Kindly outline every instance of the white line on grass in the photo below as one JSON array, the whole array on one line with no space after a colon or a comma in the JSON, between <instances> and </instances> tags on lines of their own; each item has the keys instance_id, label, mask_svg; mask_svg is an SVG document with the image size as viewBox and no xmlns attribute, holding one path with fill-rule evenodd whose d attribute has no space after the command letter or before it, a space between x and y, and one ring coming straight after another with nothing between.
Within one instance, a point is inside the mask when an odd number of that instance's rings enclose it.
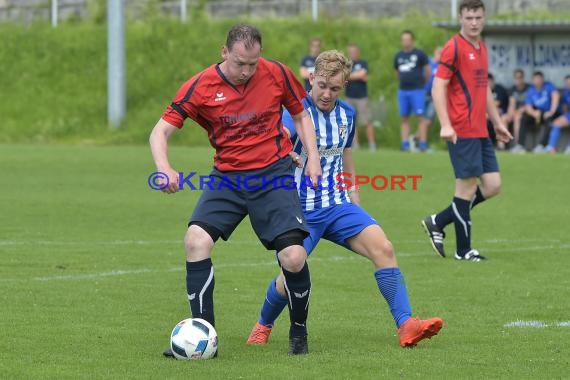
<instances>
[{"instance_id":1,"label":"white line on grass","mask_svg":"<svg viewBox=\"0 0 570 380\"><path fill-rule=\"evenodd\" d=\"M80 246L103 245L119 246L124 245L163 245L168 244L179 245L183 244L183 239L178 240L121 240L99 241L61 241L39 240L0 240L0 246L27 245L73 245ZM558 239L518 239L514 240L510 239L490 239L480 241L480 243L487 244L515 244L535 242L550 244L544 247L554 247L553 243L563 243ZM394 243L405 244L426 244L427 239L416 239L412 240L398 240ZM231 240L229 243L233 244L258 245L258 241L253 238L250 240Z\"/></svg>"},{"instance_id":2,"label":"white line on grass","mask_svg":"<svg viewBox=\"0 0 570 380\"><path fill-rule=\"evenodd\" d=\"M41 282L71 280L85 280L109 277L115 277L129 275L133 275L153 273L178 272L185 270L184 266L165 269L157 269L155 270L146 268L133 270L119 270L81 274L71 275L62 275L39 277L34 277L31 280ZM214 268L229 268L254 267L277 266L276 262L263 262L237 263L217 264ZM314 257L309 259L312 262L337 262L357 260L364 260L358 256L348 253L346 256L331 256L324 258ZM1 279L0 282L25 282L29 280L25 279ZM398 256L419 256L424 254L402 253Z\"/></svg>"},{"instance_id":3,"label":"white line on grass","mask_svg":"<svg viewBox=\"0 0 570 380\"><path fill-rule=\"evenodd\" d=\"M551 323L546 322L538 320L517 320L505 324L504 327L509 328L537 328L560 327L570 327L570 321L551 322Z\"/></svg>"},{"instance_id":4,"label":"white line on grass","mask_svg":"<svg viewBox=\"0 0 570 380\"><path fill-rule=\"evenodd\" d=\"M180 267L163 270L156 270L147 268L131 270L119 270L71 275L63 275L39 277L32 278L33 281L40 281L81 280L149 273L182 271L185 268ZM91 242L33 241L18 241L0 240L0 245L41 244L67 244L71 245L75 244L80 245L100 244L111 245L151 245L174 244L181 244L179 240L173 241L154 241L132 240L123 240ZM526 247L496 248L488 248L483 251L489 252L511 252L540 251L556 249L563 250L570 250L570 244L560 244L558 245L547 245ZM254 262L250 263L217 264L216 268L258 267L277 265L273 262ZM314 257L309 260L327 262L344 261L356 259L360 259L358 255L347 253L349 254L342 256ZM426 248L426 252L396 252L397 257L418 257L428 255ZM0 279L0 283L15 282L26 282L30 279L20 278L18 279ZM257 241L248 241L232 240L231 244L246 244L259 245ZM501 240L490 240L486 243L497 242L508 242ZM427 240L421 240L424 244ZM506 327L517 327L515 325Z\"/></svg>"}]
</instances>

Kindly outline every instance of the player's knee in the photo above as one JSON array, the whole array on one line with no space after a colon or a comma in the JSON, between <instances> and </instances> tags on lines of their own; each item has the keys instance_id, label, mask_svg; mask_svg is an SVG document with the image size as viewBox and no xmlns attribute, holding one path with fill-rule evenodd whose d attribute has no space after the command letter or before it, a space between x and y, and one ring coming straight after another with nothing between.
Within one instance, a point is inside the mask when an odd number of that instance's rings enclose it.
<instances>
[{"instance_id":1,"label":"player's knee","mask_svg":"<svg viewBox=\"0 0 570 380\"><path fill-rule=\"evenodd\" d=\"M501 183L500 179L487 184L486 185L483 191L483 194L487 199L495 196L499 194L501 190Z\"/></svg>"},{"instance_id":2,"label":"player's knee","mask_svg":"<svg viewBox=\"0 0 570 380\"><path fill-rule=\"evenodd\" d=\"M489 198L495 196L499 194L501 190L501 184L499 183L492 185L489 190L489 194L488 196Z\"/></svg>"},{"instance_id":3,"label":"player's knee","mask_svg":"<svg viewBox=\"0 0 570 380\"><path fill-rule=\"evenodd\" d=\"M305 249L301 246L290 246L278 252L278 258L280 263L283 268L290 272L299 272L304 266L306 261L307 255Z\"/></svg>"},{"instance_id":4,"label":"player's knee","mask_svg":"<svg viewBox=\"0 0 570 380\"><path fill-rule=\"evenodd\" d=\"M297 272L301 270L305 263L307 256L306 252L303 246L304 234L301 230L294 230L293 231L289 231L279 236L274 240L273 244L278 253L278 258L282 266L288 271Z\"/></svg>"},{"instance_id":5,"label":"player's knee","mask_svg":"<svg viewBox=\"0 0 570 380\"><path fill-rule=\"evenodd\" d=\"M201 226L195 224L191 224L186 233L184 241L187 255L187 259L195 261L208 258L214 245L214 239L210 233Z\"/></svg>"},{"instance_id":6,"label":"player's knee","mask_svg":"<svg viewBox=\"0 0 570 380\"><path fill-rule=\"evenodd\" d=\"M394 249L392 243L387 239L382 239L382 240L379 244L378 249L379 257L380 255L382 260L391 259L395 257L394 253Z\"/></svg>"},{"instance_id":7,"label":"player's knee","mask_svg":"<svg viewBox=\"0 0 570 380\"><path fill-rule=\"evenodd\" d=\"M375 264L376 268L389 267L393 267L397 265L395 255L394 248L392 244L389 240L385 238L378 242L374 250L370 253L369 259Z\"/></svg>"}]
</instances>

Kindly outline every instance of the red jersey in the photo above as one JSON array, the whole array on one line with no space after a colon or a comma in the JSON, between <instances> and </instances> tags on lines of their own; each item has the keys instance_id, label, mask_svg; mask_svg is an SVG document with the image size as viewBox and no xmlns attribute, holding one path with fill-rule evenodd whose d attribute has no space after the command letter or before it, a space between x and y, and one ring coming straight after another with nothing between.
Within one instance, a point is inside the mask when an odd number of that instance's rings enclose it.
<instances>
[{"instance_id":1,"label":"red jersey","mask_svg":"<svg viewBox=\"0 0 570 380\"><path fill-rule=\"evenodd\" d=\"M185 119L189 117L206 130L211 144L215 148L214 167L221 171L241 171L263 168L288 155L292 148L292 144L281 123L282 105L294 116L305 110L301 99L306 95L306 91L293 74L289 68L278 62L260 58L255 73L244 86L235 86L228 81L217 64L211 66L194 76L182 85L171 104L162 115L163 120L181 129Z\"/></svg>"},{"instance_id":2,"label":"red jersey","mask_svg":"<svg viewBox=\"0 0 570 380\"><path fill-rule=\"evenodd\" d=\"M486 115L488 76L488 55L486 46L483 41L479 41L479 48L475 47L461 35L457 34L447 42L443 49L439 65L437 70L436 77L450 80L447 93L447 109L451 123L456 133L459 138L481 138L488 137Z\"/></svg>"}]
</instances>

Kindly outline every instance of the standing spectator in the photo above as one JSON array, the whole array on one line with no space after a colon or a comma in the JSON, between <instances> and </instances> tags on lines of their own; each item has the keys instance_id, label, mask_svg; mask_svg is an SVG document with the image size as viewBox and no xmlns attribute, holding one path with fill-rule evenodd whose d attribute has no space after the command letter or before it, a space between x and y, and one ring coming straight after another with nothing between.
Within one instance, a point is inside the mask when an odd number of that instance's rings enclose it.
<instances>
[{"instance_id":1,"label":"standing spectator","mask_svg":"<svg viewBox=\"0 0 570 380\"><path fill-rule=\"evenodd\" d=\"M309 74L313 72L315 67L315 63L316 57L320 54L321 50L321 42L320 38L315 37L310 40L309 47L309 54L303 57L300 64L300 74L304 81L305 90L310 91L311 87L309 80Z\"/></svg>"},{"instance_id":2,"label":"standing spectator","mask_svg":"<svg viewBox=\"0 0 570 380\"><path fill-rule=\"evenodd\" d=\"M509 104L509 96L508 92L505 87L500 84L496 83L493 75L490 72L488 75L488 82L493 98L495 104L499 112L499 114L504 124L507 125L507 119ZM504 149L505 146L503 142L497 141L495 133L493 123L487 115L487 126L489 133L489 135L493 143L497 145L500 149Z\"/></svg>"},{"instance_id":3,"label":"standing spectator","mask_svg":"<svg viewBox=\"0 0 570 380\"><path fill-rule=\"evenodd\" d=\"M425 87L426 92L424 114L420 121L416 138L419 142L418 147L421 152L424 152L428 150L428 129L435 117L435 110L431 93L434 78L436 74L442 51L442 47L439 46L434 49L433 57L428 58L430 67L431 75Z\"/></svg>"},{"instance_id":4,"label":"standing spectator","mask_svg":"<svg viewBox=\"0 0 570 380\"><path fill-rule=\"evenodd\" d=\"M421 50L414 47L414 33L408 30L401 32L401 38L402 50L397 53L394 58L394 67L399 82L398 99L399 111L401 118L401 151L410 151L410 128L409 117L413 113L419 118L423 118L425 103L425 85L431 75L429 61L427 55Z\"/></svg>"},{"instance_id":5,"label":"standing spectator","mask_svg":"<svg viewBox=\"0 0 570 380\"><path fill-rule=\"evenodd\" d=\"M552 124L552 126L549 137L549 141L547 147L545 148L545 152L550 153L556 153L557 149L558 141L560 137L562 127L563 128L568 128L570 125L570 75L565 76L565 87L562 93L561 101L562 109L563 114L555 119ZM570 154L570 142L563 153Z\"/></svg>"},{"instance_id":6,"label":"standing spectator","mask_svg":"<svg viewBox=\"0 0 570 380\"><path fill-rule=\"evenodd\" d=\"M509 126L513 134L515 143L516 141L517 143L519 135L521 118L524 111L527 93L530 86L529 84L525 82L525 72L520 68L518 68L513 71L513 81L514 83L510 90L508 113L505 120Z\"/></svg>"},{"instance_id":7,"label":"standing spectator","mask_svg":"<svg viewBox=\"0 0 570 380\"><path fill-rule=\"evenodd\" d=\"M513 148L513 152L518 153L523 153L526 139L529 130L538 131L541 138L538 145L532 151L536 153L543 151L548 142L548 124L554 119L559 116L558 107L559 106L560 94L554 85L550 82L544 80L544 74L540 71L533 72L533 84L528 90L523 114L521 120L521 126L519 136L518 145Z\"/></svg>"},{"instance_id":8,"label":"standing spectator","mask_svg":"<svg viewBox=\"0 0 570 380\"><path fill-rule=\"evenodd\" d=\"M372 152L376 150L375 134L372 122L367 90L368 72L368 65L367 61L360 58L360 50L359 46L355 44L351 44L348 48L348 54L353 63L352 69L346 89L346 101L356 109L357 113L357 124L361 126L365 126L366 136L369 148ZM355 146L359 147L358 128L356 128L355 139Z\"/></svg>"}]
</instances>

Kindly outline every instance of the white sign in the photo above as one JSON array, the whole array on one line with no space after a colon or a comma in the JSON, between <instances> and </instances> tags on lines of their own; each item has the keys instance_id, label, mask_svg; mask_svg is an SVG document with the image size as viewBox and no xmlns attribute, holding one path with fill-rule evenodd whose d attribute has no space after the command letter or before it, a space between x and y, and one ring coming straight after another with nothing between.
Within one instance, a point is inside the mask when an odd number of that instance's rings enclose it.
<instances>
[{"instance_id":1,"label":"white sign","mask_svg":"<svg viewBox=\"0 0 570 380\"><path fill-rule=\"evenodd\" d=\"M509 87L512 83L512 74L514 69L521 68L525 71L525 80L530 83L532 72L538 70L543 72L546 80L553 82L558 87L563 87L564 77L570 73L570 40L559 35L550 35L518 36L490 36L485 39L489 54L489 70L495 77L497 82Z\"/></svg>"}]
</instances>

